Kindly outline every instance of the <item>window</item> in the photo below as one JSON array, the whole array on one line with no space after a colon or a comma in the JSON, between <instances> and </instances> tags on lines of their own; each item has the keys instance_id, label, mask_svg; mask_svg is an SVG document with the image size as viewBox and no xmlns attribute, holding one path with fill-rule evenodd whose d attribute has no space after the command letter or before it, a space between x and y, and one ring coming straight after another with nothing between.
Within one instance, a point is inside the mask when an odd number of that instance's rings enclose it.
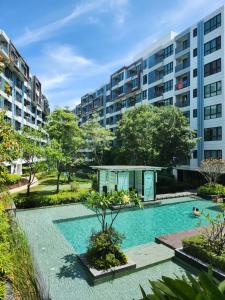
<instances>
[{"instance_id":1,"label":"window","mask_svg":"<svg viewBox=\"0 0 225 300\"><path fill-rule=\"evenodd\" d=\"M168 57L173 54L173 44L169 46L164 49L164 58Z\"/></svg>"},{"instance_id":2,"label":"window","mask_svg":"<svg viewBox=\"0 0 225 300\"><path fill-rule=\"evenodd\" d=\"M193 71L193 77L197 77L197 69L196 67Z\"/></svg>"},{"instance_id":3,"label":"window","mask_svg":"<svg viewBox=\"0 0 225 300\"><path fill-rule=\"evenodd\" d=\"M172 72L173 72L173 62L171 62L167 64L164 66L164 75L166 75Z\"/></svg>"},{"instance_id":4,"label":"window","mask_svg":"<svg viewBox=\"0 0 225 300\"><path fill-rule=\"evenodd\" d=\"M211 128L205 128L204 131L204 141L213 141L222 140L222 127L213 127Z\"/></svg>"},{"instance_id":5,"label":"window","mask_svg":"<svg viewBox=\"0 0 225 300\"><path fill-rule=\"evenodd\" d=\"M147 74L143 76L143 85L146 84L147 84Z\"/></svg>"},{"instance_id":6,"label":"window","mask_svg":"<svg viewBox=\"0 0 225 300\"><path fill-rule=\"evenodd\" d=\"M193 89L193 98L196 98L197 96L197 89Z\"/></svg>"},{"instance_id":7,"label":"window","mask_svg":"<svg viewBox=\"0 0 225 300\"><path fill-rule=\"evenodd\" d=\"M193 118L196 118L197 116L197 109L194 109L193 112Z\"/></svg>"},{"instance_id":8,"label":"window","mask_svg":"<svg viewBox=\"0 0 225 300\"><path fill-rule=\"evenodd\" d=\"M222 159L222 150L205 150L204 153L204 158L206 159L213 158Z\"/></svg>"},{"instance_id":9,"label":"window","mask_svg":"<svg viewBox=\"0 0 225 300\"><path fill-rule=\"evenodd\" d=\"M193 31L193 37L196 37L197 35L197 29L196 27Z\"/></svg>"},{"instance_id":10,"label":"window","mask_svg":"<svg viewBox=\"0 0 225 300\"><path fill-rule=\"evenodd\" d=\"M204 44L204 54L205 56L216 51L216 50L221 49L221 36L218 37Z\"/></svg>"},{"instance_id":11,"label":"window","mask_svg":"<svg viewBox=\"0 0 225 300\"><path fill-rule=\"evenodd\" d=\"M143 62L143 69L146 69L147 67L147 60L146 58Z\"/></svg>"},{"instance_id":12,"label":"window","mask_svg":"<svg viewBox=\"0 0 225 300\"><path fill-rule=\"evenodd\" d=\"M142 91L142 100L147 99L147 90L143 90L145 91Z\"/></svg>"},{"instance_id":13,"label":"window","mask_svg":"<svg viewBox=\"0 0 225 300\"><path fill-rule=\"evenodd\" d=\"M173 97L172 97L165 99L154 103L152 104L159 107L163 106L166 106L173 105Z\"/></svg>"},{"instance_id":14,"label":"window","mask_svg":"<svg viewBox=\"0 0 225 300\"><path fill-rule=\"evenodd\" d=\"M216 105L208 106L204 108L204 119L206 120L210 119L219 118L222 116L222 104L218 104Z\"/></svg>"},{"instance_id":15,"label":"window","mask_svg":"<svg viewBox=\"0 0 225 300\"><path fill-rule=\"evenodd\" d=\"M138 79L136 78L132 80L132 87L133 89L137 87L138 85Z\"/></svg>"},{"instance_id":16,"label":"window","mask_svg":"<svg viewBox=\"0 0 225 300\"><path fill-rule=\"evenodd\" d=\"M207 98L212 97L218 95L220 95L222 91L222 88L221 81L220 81L204 86L204 97Z\"/></svg>"},{"instance_id":17,"label":"window","mask_svg":"<svg viewBox=\"0 0 225 300\"><path fill-rule=\"evenodd\" d=\"M193 159L197 159L197 150L194 150L193 153Z\"/></svg>"},{"instance_id":18,"label":"window","mask_svg":"<svg viewBox=\"0 0 225 300\"><path fill-rule=\"evenodd\" d=\"M193 57L196 57L197 55L197 48L194 48L193 51Z\"/></svg>"},{"instance_id":19,"label":"window","mask_svg":"<svg viewBox=\"0 0 225 300\"><path fill-rule=\"evenodd\" d=\"M112 96L108 95L106 97L106 102L110 102L111 101L111 97Z\"/></svg>"},{"instance_id":20,"label":"window","mask_svg":"<svg viewBox=\"0 0 225 300\"><path fill-rule=\"evenodd\" d=\"M220 26L221 26L221 14L219 14L215 16L206 22L204 24L204 34L206 34L214 30Z\"/></svg>"},{"instance_id":21,"label":"window","mask_svg":"<svg viewBox=\"0 0 225 300\"><path fill-rule=\"evenodd\" d=\"M217 59L217 60L211 62L206 64L205 66L204 64L204 77L206 77L212 75L221 71L221 59Z\"/></svg>"},{"instance_id":22,"label":"window","mask_svg":"<svg viewBox=\"0 0 225 300\"><path fill-rule=\"evenodd\" d=\"M170 81L165 82L163 88L163 92L165 92L169 91L173 89L173 80L168 80Z\"/></svg>"}]
</instances>

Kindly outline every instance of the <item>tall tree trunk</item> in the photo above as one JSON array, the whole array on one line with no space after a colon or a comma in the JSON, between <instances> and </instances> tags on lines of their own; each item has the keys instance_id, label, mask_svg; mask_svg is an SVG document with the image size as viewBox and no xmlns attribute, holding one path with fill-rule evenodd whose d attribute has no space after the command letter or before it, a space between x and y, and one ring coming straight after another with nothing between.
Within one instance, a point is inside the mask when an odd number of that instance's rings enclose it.
<instances>
[{"instance_id":1,"label":"tall tree trunk","mask_svg":"<svg viewBox=\"0 0 225 300\"><path fill-rule=\"evenodd\" d=\"M29 176L29 177L27 185L27 196L31 195L30 194L31 178L32 178L32 172L30 169Z\"/></svg>"},{"instance_id":2,"label":"tall tree trunk","mask_svg":"<svg viewBox=\"0 0 225 300\"><path fill-rule=\"evenodd\" d=\"M57 188L56 192L59 193L59 185L61 172L58 172L57 177Z\"/></svg>"}]
</instances>

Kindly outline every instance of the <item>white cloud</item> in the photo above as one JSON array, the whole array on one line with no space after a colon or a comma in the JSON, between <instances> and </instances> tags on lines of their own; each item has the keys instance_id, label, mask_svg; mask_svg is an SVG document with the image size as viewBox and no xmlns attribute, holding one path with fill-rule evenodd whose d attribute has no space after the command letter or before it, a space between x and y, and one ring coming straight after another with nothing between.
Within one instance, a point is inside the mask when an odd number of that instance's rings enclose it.
<instances>
[{"instance_id":1,"label":"white cloud","mask_svg":"<svg viewBox=\"0 0 225 300\"><path fill-rule=\"evenodd\" d=\"M71 13L55 21L39 27L34 29L26 28L24 33L22 35L15 39L15 43L18 47L22 47L39 41L44 40L52 36L57 33L57 31L64 27L81 16L95 11L100 12L106 11L104 12L112 11L116 19L118 24L124 24L126 12L125 8L128 4L128 0L96 0L98 1L91 0L93 1L82 2L82 4L76 6ZM94 20L93 16L91 20Z\"/></svg>"}]
</instances>

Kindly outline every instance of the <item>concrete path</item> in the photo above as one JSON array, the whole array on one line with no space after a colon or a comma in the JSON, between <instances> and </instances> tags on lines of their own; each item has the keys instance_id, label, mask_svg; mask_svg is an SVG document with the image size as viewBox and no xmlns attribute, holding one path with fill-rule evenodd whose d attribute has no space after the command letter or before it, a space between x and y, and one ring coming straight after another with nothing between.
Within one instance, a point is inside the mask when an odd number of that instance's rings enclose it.
<instances>
[{"instance_id":1,"label":"concrete path","mask_svg":"<svg viewBox=\"0 0 225 300\"><path fill-rule=\"evenodd\" d=\"M26 189L27 188L27 184L24 185L16 188L14 188L9 190L9 193L15 193L20 192ZM39 182L37 178L35 178L31 186L32 187L36 186L36 184L37 186Z\"/></svg>"}]
</instances>

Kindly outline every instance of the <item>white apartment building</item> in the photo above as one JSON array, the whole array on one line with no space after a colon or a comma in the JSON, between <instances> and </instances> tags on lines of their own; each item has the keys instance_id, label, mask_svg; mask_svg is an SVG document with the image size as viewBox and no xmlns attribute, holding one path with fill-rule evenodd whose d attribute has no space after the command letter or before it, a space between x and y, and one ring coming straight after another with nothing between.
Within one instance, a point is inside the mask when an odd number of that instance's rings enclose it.
<instances>
[{"instance_id":1,"label":"white apartment building","mask_svg":"<svg viewBox=\"0 0 225 300\"><path fill-rule=\"evenodd\" d=\"M40 82L37 77L31 75L29 66L13 44L12 42L3 30L0 30L0 62L3 62L0 66L0 109L6 109L6 119L12 124L16 130L20 130L24 126L28 126L38 130L39 127L44 125L46 117L49 112L49 106L47 98L43 95ZM18 159L12 166L12 172L21 173L22 171L22 161Z\"/></svg>"},{"instance_id":2,"label":"white apartment building","mask_svg":"<svg viewBox=\"0 0 225 300\"><path fill-rule=\"evenodd\" d=\"M96 111L100 115L100 123L114 131L124 111L141 103L147 103L155 105L174 105L180 108L189 121L191 129L195 130L199 140L188 163L177 167L178 170L196 170L204 158L215 157L225 159L225 122L224 65L225 59L224 18L225 6L223 6L179 34L171 32L136 56L135 60L131 65L123 67L111 75L107 83L92 93L88 93L81 98L81 103L77 105L74 111L79 117L82 124Z\"/></svg>"}]
</instances>

